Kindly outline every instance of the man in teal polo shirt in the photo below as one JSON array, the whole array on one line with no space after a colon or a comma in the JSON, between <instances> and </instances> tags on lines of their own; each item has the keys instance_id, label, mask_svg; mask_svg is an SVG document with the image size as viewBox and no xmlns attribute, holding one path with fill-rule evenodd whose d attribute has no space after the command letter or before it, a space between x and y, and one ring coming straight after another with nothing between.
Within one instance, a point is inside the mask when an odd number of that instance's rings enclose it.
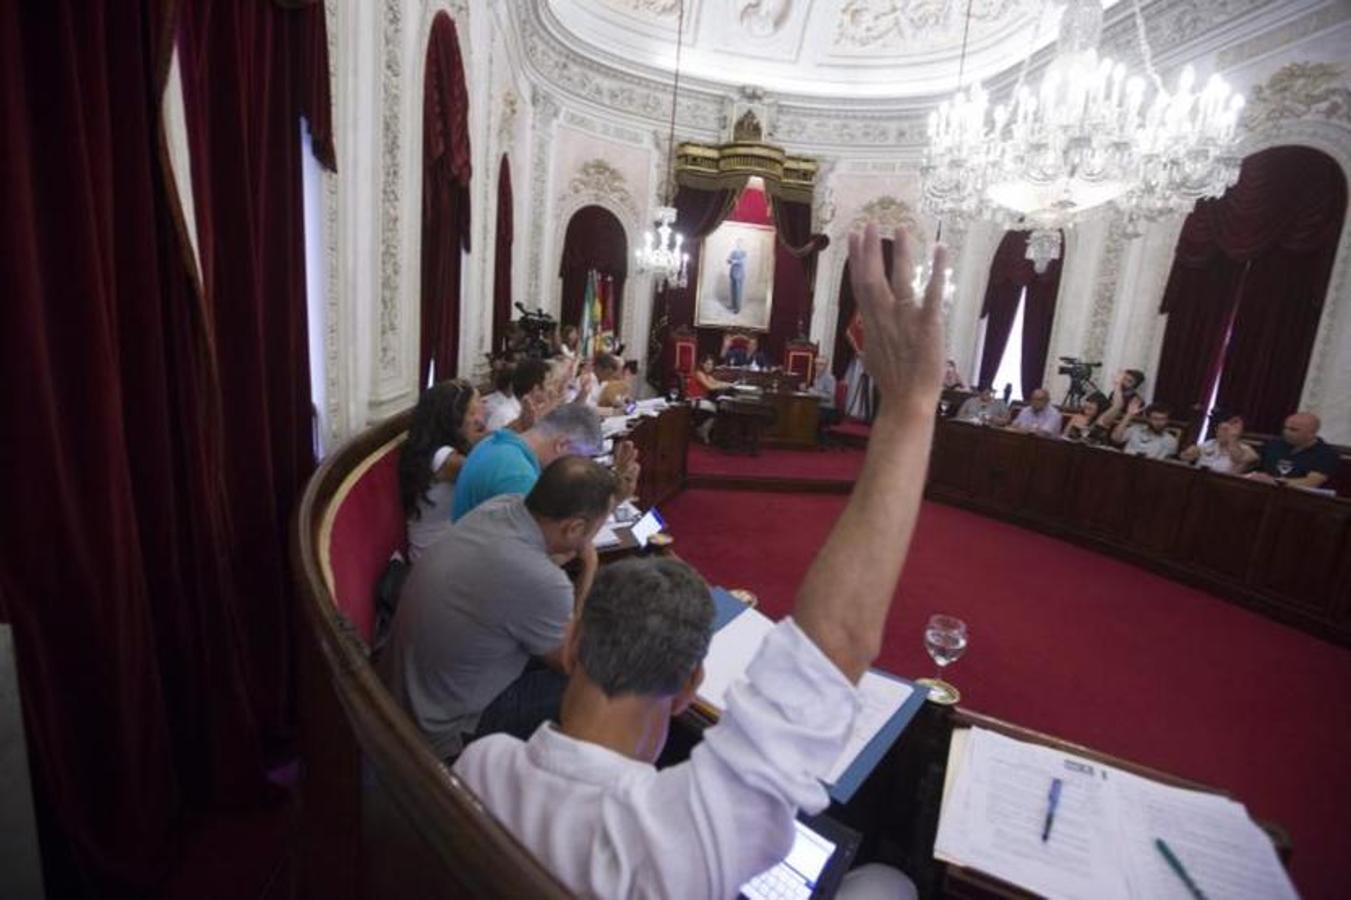
<instances>
[{"instance_id":1,"label":"man in teal polo shirt","mask_svg":"<svg viewBox=\"0 0 1351 900\"><path fill-rule=\"evenodd\" d=\"M571 455L593 456L600 453L603 441L600 419L597 413L587 405L574 403L557 407L526 432L518 434L510 429L500 429L478 443L470 453L456 479L452 518L456 521L485 501L504 494L527 494L534 486L543 468L560 457Z\"/></svg>"}]
</instances>

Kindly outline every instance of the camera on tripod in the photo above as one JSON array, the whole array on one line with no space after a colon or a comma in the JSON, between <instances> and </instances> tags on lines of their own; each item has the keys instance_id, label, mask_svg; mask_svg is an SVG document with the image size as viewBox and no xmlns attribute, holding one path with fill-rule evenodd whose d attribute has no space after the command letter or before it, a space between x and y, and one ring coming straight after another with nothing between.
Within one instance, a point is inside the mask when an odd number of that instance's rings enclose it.
<instances>
[{"instance_id":1,"label":"camera on tripod","mask_svg":"<svg viewBox=\"0 0 1351 900\"><path fill-rule=\"evenodd\" d=\"M1059 356L1061 364L1057 369L1058 373L1070 377L1070 385L1061 406L1077 407L1088 394L1099 390L1092 377L1095 369L1101 367L1102 362L1087 362L1075 357Z\"/></svg>"},{"instance_id":2,"label":"camera on tripod","mask_svg":"<svg viewBox=\"0 0 1351 900\"><path fill-rule=\"evenodd\" d=\"M522 313L514 324L520 330L509 348L530 358L539 359L548 359L552 354L552 338L557 326L556 321L548 314L541 309L530 311L518 302L515 307Z\"/></svg>"}]
</instances>

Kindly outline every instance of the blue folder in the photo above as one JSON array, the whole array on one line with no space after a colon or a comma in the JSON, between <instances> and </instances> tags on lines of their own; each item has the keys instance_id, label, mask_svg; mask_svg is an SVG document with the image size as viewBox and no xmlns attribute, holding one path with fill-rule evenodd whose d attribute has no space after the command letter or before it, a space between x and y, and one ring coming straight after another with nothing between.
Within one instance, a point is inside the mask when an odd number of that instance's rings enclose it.
<instances>
[{"instance_id":1,"label":"blue folder","mask_svg":"<svg viewBox=\"0 0 1351 900\"><path fill-rule=\"evenodd\" d=\"M837 782L827 787L832 800L842 804L848 802L886 754L926 700L928 688L874 668L874 674L909 685L913 692L854 760ZM711 587L711 594L715 604L714 633L724 627L749 607L721 587Z\"/></svg>"}]
</instances>

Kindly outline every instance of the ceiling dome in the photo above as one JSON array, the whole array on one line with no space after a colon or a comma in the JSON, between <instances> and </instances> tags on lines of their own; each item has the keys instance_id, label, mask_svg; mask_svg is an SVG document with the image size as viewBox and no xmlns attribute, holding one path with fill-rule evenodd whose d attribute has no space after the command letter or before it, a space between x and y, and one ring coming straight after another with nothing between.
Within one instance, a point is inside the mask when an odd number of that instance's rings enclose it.
<instances>
[{"instance_id":1,"label":"ceiling dome","mask_svg":"<svg viewBox=\"0 0 1351 900\"><path fill-rule=\"evenodd\" d=\"M702 81L733 86L752 85L790 96L849 99L927 97L955 89L968 6L966 0L684 0L684 44L681 73ZM542 19L556 36L586 56L638 74L669 77L674 67L680 0L530 0L542 6ZM965 81L988 78L1018 65L1030 52L1055 41L1061 6L1042 0L971 0Z\"/></svg>"}]
</instances>

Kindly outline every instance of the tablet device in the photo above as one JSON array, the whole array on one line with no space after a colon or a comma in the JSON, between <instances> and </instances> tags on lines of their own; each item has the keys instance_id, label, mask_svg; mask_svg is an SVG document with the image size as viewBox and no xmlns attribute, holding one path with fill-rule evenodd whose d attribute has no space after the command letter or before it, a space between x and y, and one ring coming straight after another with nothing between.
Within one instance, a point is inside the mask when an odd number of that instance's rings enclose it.
<instances>
[{"instance_id":1,"label":"tablet device","mask_svg":"<svg viewBox=\"0 0 1351 900\"><path fill-rule=\"evenodd\" d=\"M630 527L632 535L640 547L646 547L650 538L664 529L666 524L654 506Z\"/></svg>"},{"instance_id":2,"label":"tablet device","mask_svg":"<svg viewBox=\"0 0 1351 900\"><path fill-rule=\"evenodd\" d=\"M794 822L795 836L793 845L788 855L782 862L743 885L739 895L742 900L825 900L835 895L857 852L861 838L859 833L823 815L813 817L800 814Z\"/></svg>"}]
</instances>

